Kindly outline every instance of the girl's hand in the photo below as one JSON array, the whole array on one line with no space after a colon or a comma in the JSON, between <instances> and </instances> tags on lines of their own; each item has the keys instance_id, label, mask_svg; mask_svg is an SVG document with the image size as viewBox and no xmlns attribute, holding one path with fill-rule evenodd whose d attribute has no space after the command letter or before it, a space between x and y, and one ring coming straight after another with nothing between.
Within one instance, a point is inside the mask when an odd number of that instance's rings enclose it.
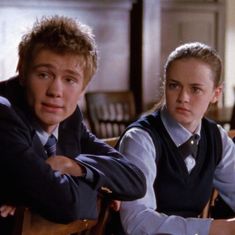
<instances>
[{"instance_id":1,"label":"girl's hand","mask_svg":"<svg viewBox=\"0 0 235 235\"><path fill-rule=\"evenodd\" d=\"M115 211L119 211L120 210L121 202L122 201L114 200L113 200L110 205L110 209L111 208Z\"/></svg>"}]
</instances>

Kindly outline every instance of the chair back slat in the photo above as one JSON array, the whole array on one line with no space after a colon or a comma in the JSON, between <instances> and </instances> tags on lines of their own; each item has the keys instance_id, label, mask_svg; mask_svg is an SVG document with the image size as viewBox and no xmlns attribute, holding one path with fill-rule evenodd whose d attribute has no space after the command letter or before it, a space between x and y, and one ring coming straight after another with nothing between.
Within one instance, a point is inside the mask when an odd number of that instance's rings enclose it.
<instances>
[{"instance_id":1,"label":"chair back slat","mask_svg":"<svg viewBox=\"0 0 235 235\"><path fill-rule=\"evenodd\" d=\"M92 131L97 137L102 138L106 138L118 136L122 133L129 124L134 120L136 116L136 112L133 93L130 91L116 91L112 92L108 91L109 92L98 91L100 92L87 92L85 95L86 104L88 120Z\"/></svg>"}]
</instances>

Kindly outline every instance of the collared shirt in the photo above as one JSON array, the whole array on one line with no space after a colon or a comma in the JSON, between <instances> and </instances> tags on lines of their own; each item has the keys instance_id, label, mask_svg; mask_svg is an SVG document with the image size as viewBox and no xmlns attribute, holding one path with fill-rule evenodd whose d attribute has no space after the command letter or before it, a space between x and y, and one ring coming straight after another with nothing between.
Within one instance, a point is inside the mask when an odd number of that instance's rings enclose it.
<instances>
[{"instance_id":1,"label":"collared shirt","mask_svg":"<svg viewBox=\"0 0 235 235\"><path fill-rule=\"evenodd\" d=\"M55 129L54 129L52 133L50 133L50 134L46 132L38 125L36 121L33 124L34 128L35 126L36 133L38 136L43 146L45 145L50 135L53 134L58 141L59 129L59 125L57 125ZM87 181L91 183L94 182L94 177L93 173L90 169L85 166L82 166L84 171L84 175L81 177L84 177Z\"/></svg>"},{"instance_id":2,"label":"collared shirt","mask_svg":"<svg viewBox=\"0 0 235 235\"><path fill-rule=\"evenodd\" d=\"M168 216L162 213L156 212L157 206L156 198L153 186L157 173L155 147L153 141L148 132L145 131L139 128L132 128L126 132L120 144L119 151L124 154L127 158L141 169L145 175L147 182L147 190L146 194L143 198L129 202L122 202L120 213L123 226L127 234L136 235L156 235L161 233L175 235L208 235L212 219L189 218L185 218L178 216ZM220 126L218 126L221 134L222 142L222 159L216 168L213 182L213 186L217 188L224 200L235 210L235 146L232 140L228 136L226 131ZM183 143L190 137L191 133L189 132L170 117L165 109L161 113L161 117L164 125L170 136L177 146ZM200 135L201 123L195 132ZM186 160L186 165L188 164Z\"/></svg>"},{"instance_id":3,"label":"collared shirt","mask_svg":"<svg viewBox=\"0 0 235 235\"><path fill-rule=\"evenodd\" d=\"M164 126L169 134L171 138L176 145L178 147L188 140L192 135L192 133L190 132L180 124L175 121L168 113L165 107L163 109L160 115L161 115L162 123L163 121ZM194 167L196 163L195 158L191 155L190 155L184 159L188 172L190 173ZM201 126L201 122L200 122L194 133L198 135L200 141L200 134Z\"/></svg>"},{"instance_id":4,"label":"collared shirt","mask_svg":"<svg viewBox=\"0 0 235 235\"><path fill-rule=\"evenodd\" d=\"M40 140L43 146L45 145L50 135L53 134L58 141L59 124L55 127L52 133L49 133L43 130L36 119L32 119L32 125L36 131L36 133Z\"/></svg>"},{"instance_id":5,"label":"collared shirt","mask_svg":"<svg viewBox=\"0 0 235 235\"><path fill-rule=\"evenodd\" d=\"M57 141L58 139L58 133L59 125L58 125L51 134L50 134L46 132L42 129L40 128L36 128L36 133L38 136L43 146L45 145L50 135L53 134Z\"/></svg>"}]
</instances>

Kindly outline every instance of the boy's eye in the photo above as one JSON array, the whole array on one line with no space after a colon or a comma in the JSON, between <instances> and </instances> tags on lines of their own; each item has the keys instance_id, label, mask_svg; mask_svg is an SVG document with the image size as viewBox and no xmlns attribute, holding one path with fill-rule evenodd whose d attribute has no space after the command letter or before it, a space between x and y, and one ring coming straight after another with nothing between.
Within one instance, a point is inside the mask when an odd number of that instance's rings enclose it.
<instances>
[{"instance_id":1,"label":"boy's eye","mask_svg":"<svg viewBox=\"0 0 235 235\"><path fill-rule=\"evenodd\" d=\"M38 78L39 77L43 79L47 79L50 78L49 74L45 72L39 72L38 74Z\"/></svg>"},{"instance_id":2,"label":"boy's eye","mask_svg":"<svg viewBox=\"0 0 235 235\"><path fill-rule=\"evenodd\" d=\"M65 81L70 84L73 84L78 83L78 79L72 77L69 77L65 78Z\"/></svg>"},{"instance_id":3,"label":"boy's eye","mask_svg":"<svg viewBox=\"0 0 235 235\"><path fill-rule=\"evenodd\" d=\"M168 87L171 89L174 89L178 87L179 85L176 83L168 83Z\"/></svg>"}]
</instances>

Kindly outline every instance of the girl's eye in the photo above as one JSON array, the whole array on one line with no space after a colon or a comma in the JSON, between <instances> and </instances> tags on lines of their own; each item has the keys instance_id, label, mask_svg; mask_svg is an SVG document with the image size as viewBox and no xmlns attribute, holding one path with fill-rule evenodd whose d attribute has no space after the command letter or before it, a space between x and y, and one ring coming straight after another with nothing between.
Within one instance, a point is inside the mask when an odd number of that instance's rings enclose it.
<instances>
[{"instance_id":1,"label":"girl's eye","mask_svg":"<svg viewBox=\"0 0 235 235\"><path fill-rule=\"evenodd\" d=\"M192 87L191 90L192 88L192 92L197 94L197 93L201 92L201 88L197 87Z\"/></svg>"}]
</instances>

